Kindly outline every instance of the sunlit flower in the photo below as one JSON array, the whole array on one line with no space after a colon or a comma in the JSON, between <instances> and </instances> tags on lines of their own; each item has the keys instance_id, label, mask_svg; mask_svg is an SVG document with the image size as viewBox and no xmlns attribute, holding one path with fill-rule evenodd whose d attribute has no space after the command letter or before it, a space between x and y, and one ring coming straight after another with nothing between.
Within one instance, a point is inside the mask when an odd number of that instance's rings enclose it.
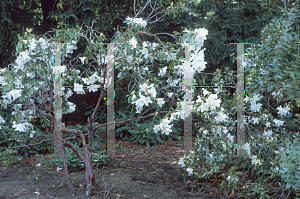
<instances>
[{"instance_id":1,"label":"sunlit flower","mask_svg":"<svg viewBox=\"0 0 300 199\"><path fill-rule=\"evenodd\" d=\"M208 94L210 93L206 90L207 89L202 88L204 96Z\"/></svg>"},{"instance_id":2,"label":"sunlit flower","mask_svg":"<svg viewBox=\"0 0 300 199\"><path fill-rule=\"evenodd\" d=\"M258 118L253 117L252 119L253 123L254 124L258 124L258 123L260 119Z\"/></svg>"},{"instance_id":3,"label":"sunlit flower","mask_svg":"<svg viewBox=\"0 0 300 199\"><path fill-rule=\"evenodd\" d=\"M284 122L285 121L279 121L281 120L274 119L275 124L278 126L282 126Z\"/></svg>"},{"instance_id":4,"label":"sunlit flower","mask_svg":"<svg viewBox=\"0 0 300 199\"><path fill-rule=\"evenodd\" d=\"M34 138L33 137L36 132L35 131L31 131L30 136L30 138Z\"/></svg>"},{"instance_id":5,"label":"sunlit flower","mask_svg":"<svg viewBox=\"0 0 300 199\"><path fill-rule=\"evenodd\" d=\"M79 57L82 63L83 65L84 63L84 59L85 61L86 57Z\"/></svg>"},{"instance_id":6,"label":"sunlit flower","mask_svg":"<svg viewBox=\"0 0 300 199\"><path fill-rule=\"evenodd\" d=\"M90 93L92 90L92 92L96 92L100 86L101 85L91 85L87 87L89 90Z\"/></svg>"},{"instance_id":7,"label":"sunlit flower","mask_svg":"<svg viewBox=\"0 0 300 199\"><path fill-rule=\"evenodd\" d=\"M57 166L57 171L59 171L63 169L59 167L58 168Z\"/></svg>"},{"instance_id":8,"label":"sunlit flower","mask_svg":"<svg viewBox=\"0 0 300 199\"><path fill-rule=\"evenodd\" d=\"M250 155L251 154L250 151L250 143L245 143L245 148L246 152Z\"/></svg>"},{"instance_id":9,"label":"sunlit flower","mask_svg":"<svg viewBox=\"0 0 300 199\"><path fill-rule=\"evenodd\" d=\"M193 169L191 168L187 168L188 169L186 169L188 173L189 171L189 174L192 174L193 173Z\"/></svg>"},{"instance_id":10,"label":"sunlit flower","mask_svg":"<svg viewBox=\"0 0 300 199\"><path fill-rule=\"evenodd\" d=\"M78 83L74 83L74 92L76 92L78 94L84 94L85 93L83 89L83 85L79 85Z\"/></svg>"},{"instance_id":11,"label":"sunlit flower","mask_svg":"<svg viewBox=\"0 0 300 199\"><path fill-rule=\"evenodd\" d=\"M260 165L261 164L259 159L256 158L258 157L253 155L251 158L252 160L252 164L256 164L255 165L257 164Z\"/></svg>"},{"instance_id":12,"label":"sunlit flower","mask_svg":"<svg viewBox=\"0 0 300 199\"><path fill-rule=\"evenodd\" d=\"M251 105L250 109L251 107L251 111L255 112L259 112L260 109L262 105L263 104L259 103L252 102Z\"/></svg>"},{"instance_id":13,"label":"sunlit flower","mask_svg":"<svg viewBox=\"0 0 300 199\"><path fill-rule=\"evenodd\" d=\"M158 76L164 76L166 73L167 67L163 67L165 68L160 69L160 74L159 72Z\"/></svg>"},{"instance_id":14,"label":"sunlit flower","mask_svg":"<svg viewBox=\"0 0 300 199\"><path fill-rule=\"evenodd\" d=\"M288 113L290 109L289 107L283 108L281 106L281 104L279 108L278 106L277 108L279 111L278 115L279 113L281 116L284 115L288 114Z\"/></svg>"},{"instance_id":15,"label":"sunlit flower","mask_svg":"<svg viewBox=\"0 0 300 199\"><path fill-rule=\"evenodd\" d=\"M182 166L180 167L184 167L185 165L183 160L181 158L178 163L180 165Z\"/></svg>"},{"instance_id":16,"label":"sunlit flower","mask_svg":"<svg viewBox=\"0 0 300 199\"><path fill-rule=\"evenodd\" d=\"M165 102L164 103L163 98L157 98L156 101L157 99L157 103L159 107L163 107L162 106Z\"/></svg>"},{"instance_id":17,"label":"sunlit flower","mask_svg":"<svg viewBox=\"0 0 300 199\"><path fill-rule=\"evenodd\" d=\"M135 48L136 48L138 43L134 37L132 37L129 41L130 45L131 45Z\"/></svg>"}]
</instances>

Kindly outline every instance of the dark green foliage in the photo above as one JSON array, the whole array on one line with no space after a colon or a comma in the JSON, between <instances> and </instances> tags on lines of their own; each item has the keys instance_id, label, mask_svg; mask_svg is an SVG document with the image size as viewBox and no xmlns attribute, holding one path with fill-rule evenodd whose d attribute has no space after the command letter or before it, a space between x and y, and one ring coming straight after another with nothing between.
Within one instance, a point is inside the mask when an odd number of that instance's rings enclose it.
<instances>
[{"instance_id":1,"label":"dark green foliage","mask_svg":"<svg viewBox=\"0 0 300 199\"><path fill-rule=\"evenodd\" d=\"M297 125L297 120L293 116L299 116L296 111L299 111L299 102L300 96L299 92L300 84L299 79L300 77L299 62L300 53L299 48L300 39L299 17L300 13L299 4L295 4L289 13L283 11L282 16L275 17L263 30L261 34L262 36L262 42L256 45L251 48L247 49L248 66L246 67L245 72L251 80L246 85L246 92L254 92L261 93L270 98L267 106L277 107L280 105L285 108L287 102L290 103L290 113L292 113L292 118L283 118L289 122L292 121L287 130L294 132L299 130L299 125ZM282 102L278 103L275 96L271 93L283 90ZM273 115L277 116L278 110L271 110ZM263 84L261 83L266 80L268 84Z\"/></svg>"},{"instance_id":2,"label":"dark green foliage","mask_svg":"<svg viewBox=\"0 0 300 199\"><path fill-rule=\"evenodd\" d=\"M236 55L237 46L229 43L257 43L260 39L260 32L265 25L277 14L279 13L279 8L273 9L274 13L266 6L261 6L258 2L246 0L242 1L236 1L230 0L226 1L220 0L213 1L205 0L199 3L196 1L190 1L186 6L198 17L200 26L206 28L208 31L208 35L203 47L207 50L204 51L205 56L206 66L204 73L212 73L219 69L224 72L225 67L229 66L232 71L236 71L236 63L233 59ZM210 75L206 81L206 85L211 85L210 79L213 79ZM282 3L278 2L282 5Z\"/></svg>"},{"instance_id":3,"label":"dark green foliage","mask_svg":"<svg viewBox=\"0 0 300 199\"><path fill-rule=\"evenodd\" d=\"M30 29L31 28L35 29L32 31L36 34L40 34L35 30L42 24L42 14L41 5L40 1L36 0L28 0L24 1L20 0L6 0L1 2L1 12L0 17L1 21L0 26L0 68L6 67L15 60L14 54L16 45L18 41L17 34L23 35L26 31L26 28Z\"/></svg>"},{"instance_id":4,"label":"dark green foliage","mask_svg":"<svg viewBox=\"0 0 300 199\"><path fill-rule=\"evenodd\" d=\"M66 162L68 166L68 170L71 172L75 172L84 169L86 166L73 150L72 150L68 147L66 147ZM96 147L93 147L92 158L93 163L93 167L99 168L100 167L105 164L105 160L106 154L105 156L105 152L103 149L102 151L96 150ZM58 158L60 159L55 159L50 163L60 168L64 168L63 163L62 157ZM73 145L80 153L84 154L84 151L80 145L79 142L75 142Z\"/></svg>"}]
</instances>

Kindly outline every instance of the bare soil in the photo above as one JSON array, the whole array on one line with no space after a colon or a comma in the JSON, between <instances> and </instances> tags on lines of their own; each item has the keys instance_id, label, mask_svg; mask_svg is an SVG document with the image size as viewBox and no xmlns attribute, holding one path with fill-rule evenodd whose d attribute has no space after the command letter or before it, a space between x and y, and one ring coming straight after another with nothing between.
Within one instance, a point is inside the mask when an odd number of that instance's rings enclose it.
<instances>
[{"instance_id":1,"label":"bare soil","mask_svg":"<svg viewBox=\"0 0 300 199\"><path fill-rule=\"evenodd\" d=\"M36 157L28 158L24 158L23 161L27 165L21 167L11 166L7 168L1 168L0 173L0 199L21 198L19 199L64 198L70 198L74 199L85 198L137 199L151 198L152 199L200 199L213 198L217 199L221 198L228 199L237 197L227 195L224 190L221 191L219 186L221 179L205 183L185 182L183 175L184 170L178 164L179 157L183 157L183 143L175 141L167 141L163 144L157 145L153 150L148 150L146 146L137 145L130 142L116 140L117 147L116 148L116 156L113 158L106 158L106 163L104 164L103 173L101 173L101 168L95 168L94 171L97 185L94 191L94 195L90 197L86 197L85 178L85 171L71 173L70 178L72 184L76 191L72 193L69 191L64 173L56 171L56 168L46 168L43 166L36 168L35 165L39 163ZM49 158L49 154L45 154L46 159ZM195 142L194 138L193 147Z\"/></svg>"}]
</instances>

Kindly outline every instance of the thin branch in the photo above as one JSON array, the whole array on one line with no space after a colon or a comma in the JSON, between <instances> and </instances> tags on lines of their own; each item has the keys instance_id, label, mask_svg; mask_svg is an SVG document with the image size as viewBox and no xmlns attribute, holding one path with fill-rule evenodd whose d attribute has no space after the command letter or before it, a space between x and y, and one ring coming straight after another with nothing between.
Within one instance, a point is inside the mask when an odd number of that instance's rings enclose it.
<instances>
[{"instance_id":1,"label":"thin branch","mask_svg":"<svg viewBox=\"0 0 300 199\"><path fill-rule=\"evenodd\" d=\"M70 180L67 166L65 156L65 142L62 142L61 149L62 147L62 154L63 162L65 173L67 179L67 183L70 190L72 193L74 190L74 188L73 188L71 183Z\"/></svg>"}]
</instances>

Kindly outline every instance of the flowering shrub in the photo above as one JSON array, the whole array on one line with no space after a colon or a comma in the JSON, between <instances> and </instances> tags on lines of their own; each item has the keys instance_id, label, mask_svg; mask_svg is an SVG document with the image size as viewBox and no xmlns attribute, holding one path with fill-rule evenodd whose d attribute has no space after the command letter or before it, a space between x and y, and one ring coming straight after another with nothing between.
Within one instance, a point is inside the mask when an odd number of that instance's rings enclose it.
<instances>
[{"instance_id":1,"label":"flowering shrub","mask_svg":"<svg viewBox=\"0 0 300 199\"><path fill-rule=\"evenodd\" d=\"M298 159L297 144L291 145L286 143L285 139L292 139L299 136L299 115L293 115L290 111L293 107L293 103L299 99L299 86L296 77L300 79L299 62L299 54L298 47L300 35L299 29L294 28L300 23L295 16L299 16L299 5L297 4L286 17L280 17L273 19L271 23L266 26L262 32L261 44L253 44L253 48L247 51L244 64L246 77L245 82L245 121L244 119L246 137L245 150L245 157L238 157L234 159L234 145L236 129L235 98L228 99L226 94L218 87L214 94L203 89L202 94L206 100L197 99L194 111L207 121L206 125L200 128L195 147L189 156L180 159L179 164L186 167L187 176L195 180L206 180L213 177L223 178L222 186L228 185L228 191L234 194L235 190L244 192L244 194L240 193L241 197L254 198L268 198L281 195L286 196L295 194L288 190L291 187L298 191L299 179L296 166ZM225 73L230 75L225 77L217 73L211 84L236 84L236 75L232 75L233 72L226 69ZM237 167L237 173L230 172L234 162ZM244 186L235 187L239 184L244 184ZM293 147L294 153L290 152Z\"/></svg>"}]
</instances>

